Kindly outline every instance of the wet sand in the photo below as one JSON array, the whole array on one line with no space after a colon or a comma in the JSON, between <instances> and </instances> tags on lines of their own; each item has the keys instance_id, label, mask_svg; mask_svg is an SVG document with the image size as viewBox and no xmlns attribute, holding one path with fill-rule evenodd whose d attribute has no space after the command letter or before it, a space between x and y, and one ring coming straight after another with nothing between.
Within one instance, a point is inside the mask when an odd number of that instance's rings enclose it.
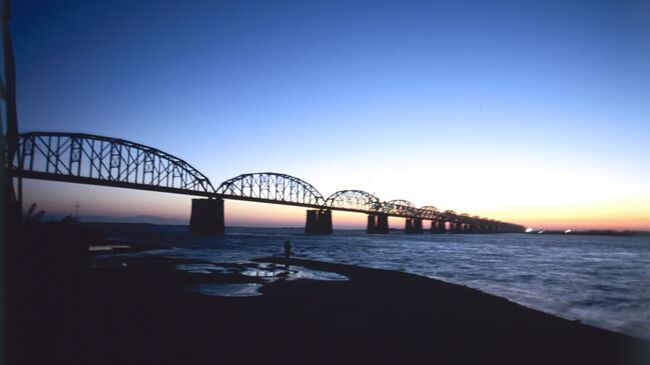
<instances>
[{"instance_id":1,"label":"wet sand","mask_svg":"<svg viewBox=\"0 0 650 365\"><path fill-rule=\"evenodd\" d=\"M287 264L341 274L350 279L345 281L294 280L254 278L235 275L184 272L176 269L178 264L201 264L197 262L155 258L140 258L108 267L89 269L81 275L51 276L42 282L33 310L37 312L22 328L25 348L16 352L25 363L78 364L128 364L191 363L338 364L342 363L421 364L463 363L468 364L605 364L650 363L650 345L646 342L623 335L551 316L472 289L410 274L298 259L290 259ZM202 283L245 283L264 283L261 296L227 297L202 295L187 288ZM285 264L283 258L263 258L255 261Z\"/></svg>"}]
</instances>

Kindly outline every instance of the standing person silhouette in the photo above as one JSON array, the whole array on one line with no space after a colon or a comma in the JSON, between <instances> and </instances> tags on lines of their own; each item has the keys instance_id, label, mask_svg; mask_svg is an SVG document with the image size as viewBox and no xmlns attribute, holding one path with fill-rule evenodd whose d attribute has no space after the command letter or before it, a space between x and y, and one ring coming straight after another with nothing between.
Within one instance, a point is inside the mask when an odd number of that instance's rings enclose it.
<instances>
[{"instance_id":1,"label":"standing person silhouette","mask_svg":"<svg viewBox=\"0 0 650 365\"><path fill-rule=\"evenodd\" d=\"M284 249L285 267L288 268L288 266L289 266L287 261L291 256L291 250L292 248L290 243L287 239L284 243Z\"/></svg>"}]
</instances>

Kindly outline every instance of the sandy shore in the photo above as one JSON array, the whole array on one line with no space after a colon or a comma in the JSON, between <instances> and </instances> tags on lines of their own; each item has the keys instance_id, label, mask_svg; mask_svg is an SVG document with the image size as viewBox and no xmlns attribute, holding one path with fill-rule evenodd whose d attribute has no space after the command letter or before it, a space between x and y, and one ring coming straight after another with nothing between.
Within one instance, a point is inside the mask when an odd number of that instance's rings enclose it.
<instances>
[{"instance_id":1,"label":"sandy shore","mask_svg":"<svg viewBox=\"0 0 650 365\"><path fill-rule=\"evenodd\" d=\"M25 363L86 364L231 363L308 364L366 363L401 364L489 363L494 364L649 364L650 345L634 338L551 316L472 289L410 274L292 258L287 264L342 274L350 279L345 281L294 280L255 278L229 274L184 272L176 269L179 264L198 264L193 262L156 258L139 258L111 266L91 269L73 276L51 276L42 282L34 304L23 309L35 314L22 325L21 344L26 347L16 352ZM260 296L240 297L207 296L187 289L198 283L264 282ZM282 258L264 258L255 261L285 263Z\"/></svg>"}]
</instances>

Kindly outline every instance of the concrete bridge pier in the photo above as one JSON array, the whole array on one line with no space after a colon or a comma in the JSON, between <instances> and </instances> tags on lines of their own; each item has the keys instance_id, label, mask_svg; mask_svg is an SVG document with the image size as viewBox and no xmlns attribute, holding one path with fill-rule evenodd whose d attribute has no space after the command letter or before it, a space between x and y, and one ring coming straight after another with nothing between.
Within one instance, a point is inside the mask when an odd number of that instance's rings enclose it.
<instances>
[{"instance_id":1,"label":"concrete bridge pier","mask_svg":"<svg viewBox=\"0 0 650 365\"><path fill-rule=\"evenodd\" d=\"M367 217L367 227L366 232L369 233L375 233L376 229L376 215L370 214Z\"/></svg>"},{"instance_id":2,"label":"concrete bridge pier","mask_svg":"<svg viewBox=\"0 0 650 365\"><path fill-rule=\"evenodd\" d=\"M415 218L414 221L414 227L415 233L423 233L423 225L422 218Z\"/></svg>"},{"instance_id":3,"label":"concrete bridge pier","mask_svg":"<svg viewBox=\"0 0 650 365\"><path fill-rule=\"evenodd\" d=\"M445 233L446 230L444 221L436 220L432 220L431 225L430 232L433 233Z\"/></svg>"},{"instance_id":4,"label":"concrete bridge pier","mask_svg":"<svg viewBox=\"0 0 650 365\"><path fill-rule=\"evenodd\" d=\"M423 232L422 223L422 219L420 218L406 218L405 223L405 233L414 233L418 234Z\"/></svg>"},{"instance_id":5,"label":"concrete bridge pier","mask_svg":"<svg viewBox=\"0 0 650 365\"><path fill-rule=\"evenodd\" d=\"M318 233L318 210L307 210L306 213L306 220L305 233L308 234L314 234Z\"/></svg>"},{"instance_id":6,"label":"concrete bridge pier","mask_svg":"<svg viewBox=\"0 0 650 365\"><path fill-rule=\"evenodd\" d=\"M372 233L385 234L389 233L388 220L388 216L382 212L377 214L369 214L367 222L367 233Z\"/></svg>"},{"instance_id":7,"label":"concrete bridge pier","mask_svg":"<svg viewBox=\"0 0 650 365\"><path fill-rule=\"evenodd\" d=\"M319 213L319 224L324 234L332 234L333 230L332 225L332 211L330 210L321 210Z\"/></svg>"},{"instance_id":8,"label":"concrete bridge pier","mask_svg":"<svg viewBox=\"0 0 650 365\"><path fill-rule=\"evenodd\" d=\"M463 233L463 229L462 224L461 222L455 222L454 225L453 229L454 233Z\"/></svg>"},{"instance_id":9,"label":"concrete bridge pier","mask_svg":"<svg viewBox=\"0 0 650 365\"><path fill-rule=\"evenodd\" d=\"M389 233L388 216L388 215L381 213L377 215L377 233L380 233L385 234Z\"/></svg>"},{"instance_id":10,"label":"concrete bridge pier","mask_svg":"<svg viewBox=\"0 0 650 365\"><path fill-rule=\"evenodd\" d=\"M332 234L332 223L331 210L327 210L307 210L305 232L307 234Z\"/></svg>"},{"instance_id":11,"label":"concrete bridge pier","mask_svg":"<svg viewBox=\"0 0 650 365\"><path fill-rule=\"evenodd\" d=\"M215 234L219 235L224 234L225 229L224 222L224 202L222 198L215 198L213 199L192 199L192 205L189 231L190 233L203 234Z\"/></svg>"},{"instance_id":12,"label":"concrete bridge pier","mask_svg":"<svg viewBox=\"0 0 650 365\"><path fill-rule=\"evenodd\" d=\"M440 221L440 220L436 222L437 224L437 225L436 229L438 233L446 233L447 230L446 225L446 221Z\"/></svg>"}]
</instances>

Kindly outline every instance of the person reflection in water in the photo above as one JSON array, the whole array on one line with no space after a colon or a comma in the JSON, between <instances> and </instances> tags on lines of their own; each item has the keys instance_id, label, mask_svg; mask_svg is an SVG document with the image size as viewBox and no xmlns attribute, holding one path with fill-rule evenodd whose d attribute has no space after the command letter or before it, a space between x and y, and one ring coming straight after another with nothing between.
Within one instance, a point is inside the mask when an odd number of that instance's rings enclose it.
<instances>
[{"instance_id":1,"label":"person reflection in water","mask_svg":"<svg viewBox=\"0 0 650 365\"><path fill-rule=\"evenodd\" d=\"M292 248L290 243L287 239L284 243L284 252L285 264L285 268L287 268L288 270L289 265L288 260L291 256L291 250Z\"/></svg>"}]
</instances>

